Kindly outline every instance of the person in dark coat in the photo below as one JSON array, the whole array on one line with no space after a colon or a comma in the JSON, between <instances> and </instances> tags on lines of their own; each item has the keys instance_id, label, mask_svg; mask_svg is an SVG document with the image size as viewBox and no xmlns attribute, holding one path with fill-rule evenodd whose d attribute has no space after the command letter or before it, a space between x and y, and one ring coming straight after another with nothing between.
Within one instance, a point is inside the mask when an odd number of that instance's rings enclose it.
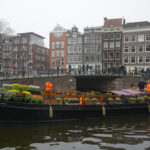
<instances>
[{"instance_id":1,"label":"person in dark coat","mask_svg":"<svg viewBox=\"0 0 150 150\"><path fill-rule=\"evenodd\" d=\"M145 85L147 84L142 78L138 83L139 90L142 92L144 91Z\"/></svg>"}]
</instances>

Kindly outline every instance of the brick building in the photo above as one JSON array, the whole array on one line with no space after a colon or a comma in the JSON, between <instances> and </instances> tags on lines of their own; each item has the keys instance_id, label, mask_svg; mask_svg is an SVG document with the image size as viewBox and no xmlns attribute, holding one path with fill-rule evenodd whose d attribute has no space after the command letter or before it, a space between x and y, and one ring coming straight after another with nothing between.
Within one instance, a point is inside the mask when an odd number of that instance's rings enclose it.
<instances>
[{"instance_id":1,"label":"brick building","mask_svg":"<svg viewBox=\"0 0 150 150\"><path fill-rule=\"evenodd\" d=\"M109 69L111 70L114 67L120 67L118 66L122 65L122 32L124 25L124 20L121 18L114 19L110 19L104 18L104 27L103 25L101 31L103 35L102 42L102 60L103 70L106 71Z\"/></svg>"},{"instance_id":2,"label":"brick building","mask_svg":"<svg viewBox=\"0 0 150 150\"><path fill-rule=\"evenodd\" d=\"M50 31L50 40L49 44L50 52L50 60L49 58L50 69L58 69L56 68L62 69L66 69L67 51L67 32L64 28L59 25L57 25L51 33Z\"/></svg>"},{"instance_id":3,"label":"brick building","mask_svg":"<svg viewBox=\"0 0 150 150\"><path fill-rule=\"evenodd\" d=\"M32 32L27 32L29 33L21 33L16 35L18 36L13 37L12 42L12 64L13 72L19 74L29 74L35 72L46 70L48 69L49 63L49 49L44 47L44 37Z\"/></svg>"},{"instance_id":4,"label":"brick building","mask_svg":"<svg viewBox=\"0 0 150 150\"><path fill-rule=\"evenodd\" d=\"M123 48L122 46L123 52L123 56L122 54L123 59L123 63L126 67L129 72L133 71L136 67L139 70L145 70L148 68L150 68L150 22L146 21L142 21L144 22L136 22L126 23L125 27L123 31Z\"/></svg>"}]
</instances>

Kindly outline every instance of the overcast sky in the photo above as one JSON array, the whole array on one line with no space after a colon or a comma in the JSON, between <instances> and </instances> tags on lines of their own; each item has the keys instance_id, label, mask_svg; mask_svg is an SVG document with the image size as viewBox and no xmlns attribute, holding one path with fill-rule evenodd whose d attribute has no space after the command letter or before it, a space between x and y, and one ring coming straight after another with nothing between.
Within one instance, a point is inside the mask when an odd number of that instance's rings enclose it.
<instances>
[{"instance_id":1,"label":"overcast sky","mask_svg":"<svg viewBox=\"0 0 150 150\"><path fill-rule=\"evenodd\" d=\"M124 17L126 20L126 22L145 21L145 20L150 21L150 0L0 0L0 19L5 19L9 22L11 27L15 30L16 33L29 32L34 32L43 36L46 37L46 45L48 48L49 32L53 30L53 29L56 24L60 24L67 29L70 29L74 24L78 27L81 32L83 32L83 28L89 26L102 26L104 22L103 19L104 17L111 18L115 18Z\"/></svg>"}]
</instances>

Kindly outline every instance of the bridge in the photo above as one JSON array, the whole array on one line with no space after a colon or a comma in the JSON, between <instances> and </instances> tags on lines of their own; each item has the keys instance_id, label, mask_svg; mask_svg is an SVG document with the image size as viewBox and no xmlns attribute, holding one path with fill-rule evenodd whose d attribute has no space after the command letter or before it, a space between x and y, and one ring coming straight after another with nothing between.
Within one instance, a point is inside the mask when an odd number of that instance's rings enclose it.
<instances>
[{"instance_id":1,"label":"bridge","mask_svg":"<svg viewBox=\"0 0 150 150\"><path fill-rule=\"evenodd\" d=\"M38 76L31 76L25 75L24 77L20 76L16 77L15 76L5 77L1 77L0 80L0 85L1 87L3 83L18 83L23 84L40 86L43 91L45 88L45 83L48 81L52 81L53 83L53 90L64 91L76 91L74 90L81 91L87 91L92 90L96 91L105 90L119 89L124 88L128 88L132 85L137 85L138 81L140 80L139 77L128 76L116 74L104 74L100 73L102 74L46 74L42 74Z\"/></svg>"}]
</instances>

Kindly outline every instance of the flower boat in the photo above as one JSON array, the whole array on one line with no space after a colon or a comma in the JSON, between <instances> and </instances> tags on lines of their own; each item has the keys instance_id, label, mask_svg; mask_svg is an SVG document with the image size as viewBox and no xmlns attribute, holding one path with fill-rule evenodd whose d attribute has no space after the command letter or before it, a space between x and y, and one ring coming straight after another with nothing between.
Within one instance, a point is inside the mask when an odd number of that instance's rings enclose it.
<instances>
[{"instance_id":1,"label":"flower boat","mask_svg":"<svg viewBox=\"0 0 150 150\"><path fill-rule=\"evenodd\" d=\"M49 91L51 92L44 91L40 91L39 94L35 95L35 91L38 91L38 89L34 90L33 89L33 95L31 89L23 86L23 88L19 87L19 85L15 85L8 86L5 85L0 94L0 122L46 122L59 121L79 119L96 118L106 118L110 116L128 115L141 114L149 114L150 110L150 98L149 93L145 92L139 94L138 91L126 90L114 91L110 91L106 93L98 92L69 92Z\"/></svg>"}]
</instances>

